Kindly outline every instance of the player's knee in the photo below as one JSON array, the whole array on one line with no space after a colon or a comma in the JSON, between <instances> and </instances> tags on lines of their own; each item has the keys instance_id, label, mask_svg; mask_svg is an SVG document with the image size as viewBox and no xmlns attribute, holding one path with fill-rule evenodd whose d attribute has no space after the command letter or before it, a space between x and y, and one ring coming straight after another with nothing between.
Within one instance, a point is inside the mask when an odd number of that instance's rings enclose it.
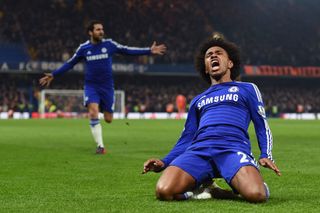
<instances>
[{"instance_id":1,"label":"player's knee","mask_svg":"<svg viewBox=\"0 0 320 213\"><path fill-rule=\"evenodd\" d=\"M157 185L156 190L156 195L157 199L167 201L173 200L174 196L173 192L172 191L169 187L163 186L161 186Z\"/></svg>"},{"instance_id":2,"label":"player's knee","mask_svg":"<svg viewBox=\"0 0 320 213\"><path fill-rule=\"evenodd\" d=\"M89 118L92 119L97 119L99 116L99 112L94 110L90 110L88 113Z\"/></svg>"},{"instance_id":3,"label":"player's knee","mask_svg":"<svg viewBox=\"0 0 320 213\"><path fill-rule=\"evenodd\" d=\"M105 122L110 123L111 123L113 119L111 118L113 117L107 117L105 116L104 118Z\"/></svg>"},{"instance_id":4,"label":"player's knee","mask_svg":"<svg viewBox=\"0 0 320 213\"><path fill-rule=\"evenodd\" d=\"M104 119L106 123L111 123L113 119L113 114L112 113L104 112Z\"/></svg>"},{"instance_id":5,"label":"player's knee","mask_svg":"<svg viewBox=\"0 0 320 213\"><path fill-rule=\"evenodd\" d=\"M266 189L249 189L249 190L245 192L242 196L248 201L253 203L257 203L266 202L268 198L267 193L265 190Z\"/></svg>"}]
</instances>

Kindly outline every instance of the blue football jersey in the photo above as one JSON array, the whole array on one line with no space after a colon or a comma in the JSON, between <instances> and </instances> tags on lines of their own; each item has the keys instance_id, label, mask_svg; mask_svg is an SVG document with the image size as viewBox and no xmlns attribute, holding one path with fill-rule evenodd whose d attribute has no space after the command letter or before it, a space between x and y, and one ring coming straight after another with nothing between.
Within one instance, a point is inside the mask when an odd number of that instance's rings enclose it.
<instances>
[{"instance_id":1,"label":"blue football jersey","mask_svg":"<svg viewBox=\"0 0 320 213\"><path fill-rule=\"evenodd\" d=\"M193 99L191 103L184 129L179 140L174 147L166 157L162 159L166 166L175 158L185 151L189 146L201 146L209 143L201 143L204 141L212 141L211 145L215 147L224 148L230 148L242 150L244 149L251 153L251 145L249 140L248 129L250 122L253 122L261 153L260 158L268 158L272 160L272 135L266 119L261 93L254 83L238 82L234 81L214 85L204 92Z\"/></svg>"},{"instance_id":2,"label":"blue football jersey","mask_svg":"<svg viewBox=\"0 0 320 213\"><path fill-rule=\"evenodd\" d=\"M148 47L144 48L132 47L125 46L120 44L116 42L111 39L103 39L103 41L96 44L92 44L89 40L79 46L74 55L63 65L52 73L54 77L55 76L66 72L72 68L76 64L81 61L85 62L86 69L85 76L85 84L90 84L97 85L109 88L113 88L114 87L112 71L112 57L114 54L137 55L146 55L151 54L151 49Z\"/></svg>"}]
</instances>

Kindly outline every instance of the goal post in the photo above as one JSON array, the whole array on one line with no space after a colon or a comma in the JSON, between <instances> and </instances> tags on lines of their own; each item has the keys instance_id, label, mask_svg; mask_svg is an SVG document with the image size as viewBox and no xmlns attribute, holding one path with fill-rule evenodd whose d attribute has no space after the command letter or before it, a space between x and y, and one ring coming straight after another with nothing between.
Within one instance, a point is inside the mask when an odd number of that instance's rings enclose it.
<instances>
[{"instance_id":1,"label":"goal post","mask_svg":"<svg viewBox=\"0 0 320 213\"><path fill-rule=\"evenodd\" d=\"M45 118L45 114L53 112L66 113L72 113L76 116L73 117L79 117L88 112L84 105L84 90L77 90L55 89L45 89L40 92L39 108L39 112L42 118ZM114 102L113 107L114 113L123 114L125 113L125 92L122 90L115 90L114 97Z\"/></svg>"}]
</instances>

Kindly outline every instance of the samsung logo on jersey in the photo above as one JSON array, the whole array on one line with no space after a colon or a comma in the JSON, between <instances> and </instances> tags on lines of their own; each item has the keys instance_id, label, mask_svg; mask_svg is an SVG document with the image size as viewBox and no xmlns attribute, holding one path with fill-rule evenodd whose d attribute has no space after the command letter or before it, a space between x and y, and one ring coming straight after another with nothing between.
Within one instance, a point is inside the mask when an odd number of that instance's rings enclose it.
<instances>
[{"instance_id":1,"label":"samsung logo on jersey","mask_svg":"<svg viewBox=\"0 0 320 213\"><path fill-rule=\"evenodd\" d=\"M238 94L225 94L227 95L213 96L215 97L206 98L201 101L197 104L197 106L199 110L204 106L208 104L221 102L226 101L233 101L237 102L239 97Z\"/></svg>"},{"instance_id":2,"label":"samsung logo on jersey","mask_svg":"<svg viewBox=\"0 0 320 213\"><path fill-rule=\"evenodd\" d=\"M105 54L101 54L89 56L86 57L87 61L97 60L104 59L108 58L108 54L106 52Z\"/></svg>"}]
</instances>

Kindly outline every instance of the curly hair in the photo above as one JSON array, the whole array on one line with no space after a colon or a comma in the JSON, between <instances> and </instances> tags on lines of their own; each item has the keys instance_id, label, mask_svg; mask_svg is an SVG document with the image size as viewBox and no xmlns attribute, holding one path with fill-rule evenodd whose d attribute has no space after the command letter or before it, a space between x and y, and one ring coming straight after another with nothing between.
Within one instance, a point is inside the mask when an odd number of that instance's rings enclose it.
<instances>
[{"instance_id":1,"label":"curly hair","mask_svg":"<svg viewBox=\"0 0 320 213\"><path fill-rule=\"evenodd\" d=\"M222 48L226 51L228 55L230 60L233 62L233 66L231 69L231 78L232 80L236 80L240 75L240 66L241 62L240 57L240 51L237 45L227 40L219 33L214 33L213 36L203 42L198 51L195 58L195 67L196 69L200 74L203 79L210 84L211 84L211 80L210 76L207 72L206 74L205 61L205 57L206 51L210 48L214 46L218 46Z\"/></svg>"}]
</instances>

